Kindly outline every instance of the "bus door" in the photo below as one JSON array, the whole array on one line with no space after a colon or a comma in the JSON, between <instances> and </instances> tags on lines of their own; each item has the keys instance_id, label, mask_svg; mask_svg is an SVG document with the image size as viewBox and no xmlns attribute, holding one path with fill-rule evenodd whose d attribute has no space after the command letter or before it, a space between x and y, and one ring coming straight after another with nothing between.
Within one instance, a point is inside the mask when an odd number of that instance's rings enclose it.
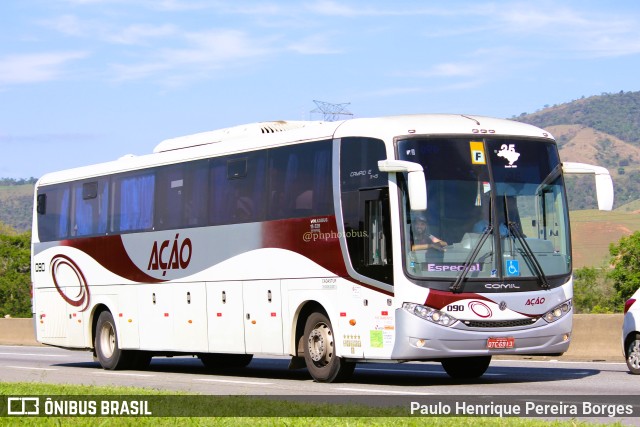
<instances>
[{"instance_id":1,"label":"bus door","mask_svg":"<svg viewBox=\"0 0 640 427\"><path fill-rule=\"evenodd\" d=\"M392 262L389 196L388 187L383 188L366 190L360 190L360 216L363 226L362 247L359 270L361 274L384 283L392 284ZM359 304L362 311L364 322L362 334L362 343L365 358L382 357L389 354L393 346L394 338L394 312L391 306L391 300L389 296L378 292L367 292L362 288Z\"/></svg>"}]
</instances>

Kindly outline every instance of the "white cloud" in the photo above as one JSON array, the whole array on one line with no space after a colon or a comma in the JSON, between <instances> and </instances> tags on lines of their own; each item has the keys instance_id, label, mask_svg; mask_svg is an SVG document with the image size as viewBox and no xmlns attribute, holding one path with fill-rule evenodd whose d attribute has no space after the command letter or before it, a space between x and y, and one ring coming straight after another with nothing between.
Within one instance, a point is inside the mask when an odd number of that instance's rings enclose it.
<instances>
[{"instance_id":1,"label":"white cloud","mask_svg":"<svg viewBox=\"0 0 640 427\"><path fill-rule=\"evenodd\" d=\"M288 47L288 49L297 53L308 55L316 55L337 54L342 53L342 50L330 46L327 35L321 34L323 35L313 35L292 43Z\"/></svg>"},{"instance_id":2,"label":"white cloud","mask_svg":"<svg viewBox=\"0 0 640 427\"><path fill-rule=\"evenodd\" d=\"M236 66L243 61L264 57L276 50L270 46L273 40L266 38L252 38L247 33L236 30L212 30L185 34L182 40L186 42L185 48L161 49L152 55L145 61L129 64L113 64L112 68L116 75L115 80L131 80L150 77L155 75L162 79L170 79L174 81L185 81L189 79L185 76L197 76L202 75L208 70L215 70L223 67L228 68ZM171 76L163 75L170 72Z\"/></svg>"},{"instance_id":3,"label":"white cloud","mask_svg":"<svg viewBox=\"0 0 640 427\"><path fill-rule=\"evenodd\" d=\"M548 3L519 3L512 6L494 10L499 22L500 31L518 35L535 36L539 46L539 50L551 53L571 54L590 57L619 56L640 53L640 29L637 24L637 19L626 16L614 9L609 13L590 15L581 9L575 9L559 6L554 3L551 9Z\"/></svg>"},{"instance_id":4,"label":"white cloud","mask_svg":"<svg viewBox=\"0 0 640 427\"><path fill-rule=\"evenodd\" d=\"M81 21L76 15L63 15L58 17L49 19L45 21L41 21L41 24L46 27L50 28L63 34L73 36L81 36L85 34L89 27L86 23Z\"/></svg>"},{"instance_id":5,"label":"white cloud","mask_svg":"<svg viewBox=\"0 0 640 427\"><path fill-rule=\"evenodd\" d=\"M319 0L307 6L307 10L320 15L344 17L357 17L374 16L384 17L395 16L406 16L427 15L438 16L460 14L464 14L464 9L458 9L450 7L446 8L433 8L420 6L416 8L415 3L408 5L400 3L384 3L392 6L385 8L379 8L375 7L358 5L351 6L332 0ZM368 6L371 2L366 2Z\"/></svg>"},{"instance_id":6,"label":"white cloud","mask_svg":"<svg viewBox=\"0 0 640 427\"><path fill-rule=\"evenodd\" d=\"M9 55L0 58L0 85L8 85L45 82L61 78L64 73L64 66L71 61L87 57L89 53L83 52L50 52L46 53L23 54Z\"/></svg>"},{"instance_id":7,"label":"white cloud","mask_svg":"<svg viewBox=\"0 0 640 427\"><path fill-rule=\"evenodd\" d=\"M146 44L148 40L171 36L177 33L177 29L174 25L168 24L153 26L154 25L136 24L124 28L111 34L104 36L107 40L118 44L141 45Z\"/></svg>"},{"instance_id":8,"label":"white cloud","mask_svg":"<svg viewBox=\"0 0 640 427\"><path fill-rule=\"evenodd\" d=\"M425 71L421 72L416 72L414 75L418 77L462 77L475 76L484 71L481 65L465 63L440 63L442 64L437 64Z\"/></svg>"}]
</instances>

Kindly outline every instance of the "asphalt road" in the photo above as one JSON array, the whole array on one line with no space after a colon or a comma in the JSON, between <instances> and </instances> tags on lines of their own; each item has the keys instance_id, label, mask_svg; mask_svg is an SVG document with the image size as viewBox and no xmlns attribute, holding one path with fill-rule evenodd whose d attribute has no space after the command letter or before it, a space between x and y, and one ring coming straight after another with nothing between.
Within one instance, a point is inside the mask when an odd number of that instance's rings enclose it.
<instances>
[{"instance_id":1,"label":"asphalt road","mask_svg":"<svg viewBox=\"0 0 640 427\"><path fill-rule=\"evenodd\" d=\"M523 396L620 395L636 395L640 404L640 377L629 374L624 363L515 360L494 360L485 375L478 380L463 382L452 379L446 374L439 363L372 364L358 364L350 382L325 384L313 382L306 370L288 370L288 358L255 358L247 368L214 373L207 371L196 357L154 358L148 371L107 371L100 368L89 352L65 350L49 347L0 346L0 382L14 382L23 381L44 383L131 386L163 390L172 390L211 395L278 395L305 396L324 395L409 396L475 396L490 395L498 398L519 395ZM640 418L632 418L623 424L640 425ZM608 422L620 419L605 418L596 420Z\"/></svg>"}]
</instances>

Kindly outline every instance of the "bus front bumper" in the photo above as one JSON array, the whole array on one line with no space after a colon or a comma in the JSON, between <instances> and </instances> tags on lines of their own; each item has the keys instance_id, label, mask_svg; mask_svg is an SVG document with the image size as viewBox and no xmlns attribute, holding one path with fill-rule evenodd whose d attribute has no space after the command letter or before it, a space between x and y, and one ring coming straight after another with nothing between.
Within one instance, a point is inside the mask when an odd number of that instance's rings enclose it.
<instances>
[{"instance_id":1,"label":"bus front bumper","mask_svg":"<svg viewBox=\"0 0 640 427\"><path fill-rule=\"evenodd\" d=\"M400 308L396 313L396 338L392 355L392 359L399 360L430 360L443 358L491 355L538 355L551 354L558 355L567 351L571 340L572 320L572 312L552 323L548 323L542 318L530 326L514 328L469 328L459 321L451 327L442 326L420 318ZM513 348L488 348L489 339L507 339L513 343Z\"/></svg>"}]
</instances>

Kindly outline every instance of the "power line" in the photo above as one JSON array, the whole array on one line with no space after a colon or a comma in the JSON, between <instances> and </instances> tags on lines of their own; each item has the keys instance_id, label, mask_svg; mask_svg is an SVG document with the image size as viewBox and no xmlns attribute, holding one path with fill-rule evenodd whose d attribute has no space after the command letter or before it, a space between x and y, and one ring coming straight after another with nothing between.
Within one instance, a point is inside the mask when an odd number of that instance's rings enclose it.
<instances>
[{"instance_id":1,"label":"power line","mask_svg":"<svg viewBox=\"0 0 640 427\"><path fill-rule=\"evenodd\" d=\"M316 104L317 108L316 108L309 113L314 114L322 114L322 119L325 121L334 121L341 120L344 116L348 116L345 118L350 118L354 115L346 107L351 103L330 103L316 100L312 101Z\"/></svg>"}]
</instances>

